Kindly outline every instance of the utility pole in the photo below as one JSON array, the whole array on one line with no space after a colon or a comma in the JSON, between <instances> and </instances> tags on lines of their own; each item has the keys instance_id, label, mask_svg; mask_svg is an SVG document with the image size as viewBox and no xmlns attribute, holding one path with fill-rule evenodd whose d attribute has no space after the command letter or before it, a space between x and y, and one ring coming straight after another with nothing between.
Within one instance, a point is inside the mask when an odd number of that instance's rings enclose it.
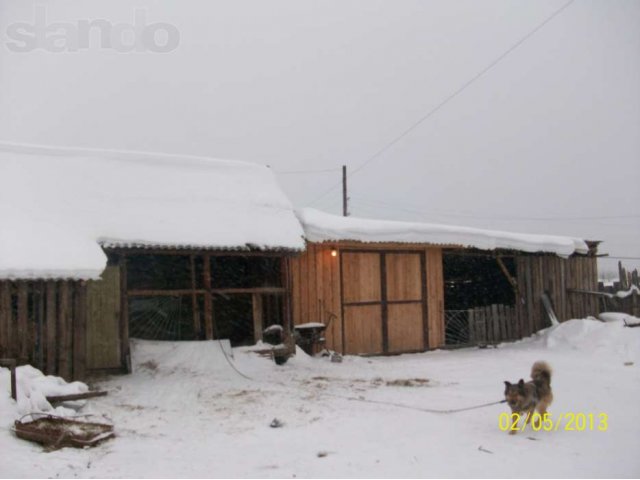
<instances>
[{"instance_id":1,"label":"utility pole","mask_svg":"<svg viewBox=\"0 0 640 480\"><path fill-rule=\"evenodd\" d=\"M347 184L347 172L346 165L342 165L342 172L343 194L343 216L346 217L349 215L348 208Z\"/></svg>"}]
</instances>

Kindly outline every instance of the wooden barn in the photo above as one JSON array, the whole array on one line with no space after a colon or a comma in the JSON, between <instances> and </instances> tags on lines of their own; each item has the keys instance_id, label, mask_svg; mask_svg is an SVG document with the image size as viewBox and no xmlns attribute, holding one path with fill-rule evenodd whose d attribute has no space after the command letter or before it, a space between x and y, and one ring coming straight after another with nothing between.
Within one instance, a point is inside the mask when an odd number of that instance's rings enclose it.
<instances>
[{"instance_id":1,"label":"wooden barn","mask_svg":"<svg viewBox=\"0 0 640 480\"><path fill-rule=\"evenodd\" d=\"M550 325L549 314L543 300L560 321L598 314L595 299L578 292L597 288L596 253L597 243L562 237L519 234L448 226L339 217L308 209L298 212L307 240L307 250L301 256L291 259L293 319L297 323L319 322L327 325L325 336L328 348L347 354L389 354L422 351L433 348L493 343L521 338Z\"/></svg>"},{"instance_id":2,"label":"wooden barn","mask_svg":"<svg viewBox=\"0 0 640 480\"><path fill-rule=\"evenodd\" d=\"M313 210L294 211L269 168L249 163L169 155L65 149L0 144L0 175L4 180L0 195L0 356L70 379L83 378L94 372L128 372L131 360L130 338L167 341L229 339L232 346L251 345L261 339L265 327L280 325L287 336L297 326L322 324L327 348L346 354L395 354L451 346L495 343L528 335L549 325L550 312L561 320L598 314L594 297L580 293L597 289L596 244L570 238L519 234L425 224L338 217Z\"/></svg>"},{"instance_id":3,"label":"wooden barn","mask_svg":"<svg viewBox=\"0 0 640 480\"><path fill-rule=\"evenodd\" d=\"M12 358L65 378L82 378L93 372L124 372L130 364L130 338L161 340L229 339L232 345L254 344L270 324L290 325L288 298L288 257L304 250L303 232L290 203L268 168L248 163L178 156L45 148L0 144L0 177L4 178L0 199L0 358Z\"/></svg>"}]
</instances>

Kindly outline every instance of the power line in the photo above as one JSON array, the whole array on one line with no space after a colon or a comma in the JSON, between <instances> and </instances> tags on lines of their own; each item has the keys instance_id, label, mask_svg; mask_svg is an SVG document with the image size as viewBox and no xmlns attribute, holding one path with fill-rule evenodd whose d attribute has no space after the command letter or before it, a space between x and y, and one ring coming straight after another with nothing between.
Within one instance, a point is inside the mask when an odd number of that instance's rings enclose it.
<instances>
[{"instance_id":1,"label":"power line","mask_svg":"<svg viewBox=\"0 0 640 480\"><path fill-rule=\"evenodd\" d=\"M414 130L421 124L437 112L449 102L459 95L471 85L530 38L548 23L572 4L576 0L570 0L557 10L498 57L482 70L433 108L426 114L401 133L375 153L359 166L351 172L351 178L378 157ZM316 203L342 184L338 182L307 205L312 205Z\"/></svg>"},{"instance_id":2,"label":"power line","mask_svg":"<svg viewBox=\"0 0 640 480\"><path fill-rule=\"evenodd\" d=\"M286 171L272 170L277 174L309 174L324 173L340 171L341 167L335 167L333 168L313 170L304 170Z\"/></svg>"},{"instance_id":3,"label":"power line","mask_svg":"<svg viewBox=\"0 0 640 480\"><path fill-rule=\"evenodd\" d=\"M462 218L513 221L567 221L574 220L578 221L585 220L599 220L622 219L631 219L640 218L640 215L626 215L604 216L574 216L534 217L512 216L494 216L454 213L455 212L431 212L415 210L402 207L376 200L364 199L356 197L351 200L360 203L369 204L373 206L379 206L389 209L429 217L438 216L457 217Z\"/></svg>"}]
</instances>

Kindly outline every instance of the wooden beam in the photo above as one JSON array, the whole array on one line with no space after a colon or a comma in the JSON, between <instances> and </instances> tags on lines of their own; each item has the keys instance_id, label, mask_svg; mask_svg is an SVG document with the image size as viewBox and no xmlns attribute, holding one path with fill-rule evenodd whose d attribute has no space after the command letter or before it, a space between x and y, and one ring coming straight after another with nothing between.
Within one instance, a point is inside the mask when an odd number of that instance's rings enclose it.
<instances>
[{"instance_id":1,"label":"wooden beam","mask_svg":"<svg viewBox=\"0 0 640 480\"><path fill-rule=\"evenodd\" d=\"M569 293L576 293L589 295L600 296L605 297L611 299L615 299L619 298L615 295L610 293L604 292L585 290L580 289L568 288L567 291Z\"/></svg>"},{"instance_id":2,"label":"wooden beam","mask_svg":"<svg viewBox=\"0 0 640 480\"><path fill-rule=\"evenodd\" d=\"M169 248L143 248L135 247L133 248L107 247L103 249L107 252L116 254L137 255L173 255L186 256L190 255L227 256L234 256L245 257L254 256L271 257L298 256L304 252L297 250L272 250L264 251L245 249L227 250L185 249L179 248L175 249Z\"/></svg>"},{"instance_id":3,"label":"wooden beam","mask_svg":"<svg viewBox=\"0 0 640 480\"><path fill-rule=\"evenodd\" d=\"M252 288L241 288L195 289L156 290L130 290L126 293L131 297L144 296L191 296L195 294L205 294L209 292L215 294L251 294L255 293L270 294L282 294L286 293L286 288L282 287L256 287Z\"/></svg>"},{"instance_id":4,"label":"wooden beam","mask_svg":"<svg viewBox=\"0 0 640 480\"><path fill-rule=\"evenodd\" d=\"M147 289L136 289L134 290L128 290L127 292L128 296L132 297L149 296L190 296L194 294L204 294L208 291L204 289L195 289L197 290L189 289L163 290Z\"/></svg>"},{"instance_id":5,"label":"wooden beam","mask_svg":"<svg viewBox=\"0 0 640 480\"><path fill-rule=\"evenodd\" d=\"M256 293L261 294L282 294L286 293L286 288L282 287L256 287L254 288L237 288L215 289L211 289L211 292L215 294L252 294Z\"/></svg>"},{"instance_id":6,"label":"wooden beam","mask_svg":"<svg viewBox=\"0 0 640 480\"><path fill-rule=\"evenodd\" d=\"M81 400L98 397L105 396L109 393L106 391L89 391L84 393L63 395L51 396L46 396L47 401L51 403L58 403L68 401L72 401Z\"/></svg>"},{"instance_id":7,"label":"wooden beam","mask_svg":"<svg viewBox=\"0 0 640 480\"><path fill-rule=\"evenodd\" d=\"M503 261L501 256L496 256L496 260L502 272L505 276L509 282L514 292L516 298L516 302L520 300L520 295L517 280L513 277L511 275Z\"/></svg>"},{"instance_id":8,"label":"wooden beam","mask_svg":"<svg viewBox=\"0 0 640 480\"><path fill-rule=\"evenodd\" d=\"M556 316L552 306L551 301L546 291L542 293L541 298L542 303L552 325L559 325L559 322Z\"/></svg>"}]
</instances>

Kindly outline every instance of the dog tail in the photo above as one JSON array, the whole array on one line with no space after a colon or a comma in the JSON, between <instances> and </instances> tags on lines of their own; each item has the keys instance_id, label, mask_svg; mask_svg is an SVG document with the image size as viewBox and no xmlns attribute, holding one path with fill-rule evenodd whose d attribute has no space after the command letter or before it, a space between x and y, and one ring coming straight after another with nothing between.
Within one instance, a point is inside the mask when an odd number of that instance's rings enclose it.
<instances>
[{"instance_id":1,"label":"dog tail","mask_svg":"<svg viewBox=\"0 0 640 480\"><path fill-rule=\"evenodd\" d=\"M538 361L533 364L531 372L531 377L535 384L544 385L550 385L551 380L552 370L548 363L542 361Z\"/></svg>"}]
</instances>

